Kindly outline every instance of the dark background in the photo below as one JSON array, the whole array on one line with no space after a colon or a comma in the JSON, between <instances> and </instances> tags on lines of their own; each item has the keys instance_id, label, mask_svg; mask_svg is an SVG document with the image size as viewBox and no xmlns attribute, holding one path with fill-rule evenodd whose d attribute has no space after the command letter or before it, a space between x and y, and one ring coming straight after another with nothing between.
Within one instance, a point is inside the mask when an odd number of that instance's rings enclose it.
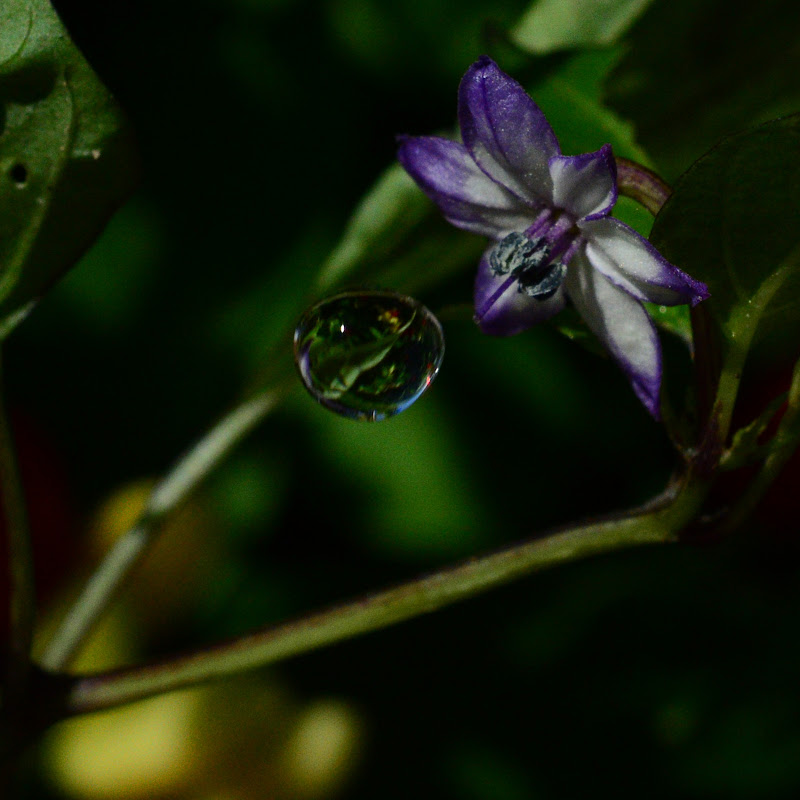
<instances>
[{"instance_id":1,"label":"dark background","mask_svg":"<svg viewBox=\"0 0 800 800\"><path fill-rule=\"evenodd\" d=\"M8 390L49 465L32 502L66 493L64 521L39 536L42 565L56 561L83 575L91 563L97 509L135 481L158 474L239 395L278 336L302 309L303 295L362 194L394 158L396 133L430 133L453 125L457 82L480 52L505 52L496 36L522 13L526 3L257 0L182 2L60 0L55 5L79 47L127 111L144 163L141 187L78 267L44 301L8 345ZM356 766L338 792L342 798L574 798L609 792L620 798L790 798L800 790L800 723L796 516L790 475L787 492L733 541L625 553L557 569L434 615L288 662L252 680L277 684L297 709L324 697L342 701L359 719ZM631 506L660 491L672 468L669 444L611 363L542 328L504 342L483 338L470 322L449 322L444 367L432 391L404 415L372 427L332 416L300 391L221 468L197 499L203 533L165 563L150 600L172 622L154 625L135 589L125 597L131 658L192 647L359 594L576 519ZM626 40L603 88L614 109L639 129L640 143L671 180L721 136L798 106L797 14L792 3L766 3L758 16L719 3L655 2ZM81 731L49 740L27 770L30 797L62 797L54 753ZM276 719L252 713L242 748L251 770L274 760ZM241 798L272 796L256 782L237 785L236 766L213 748L214 780ZM431 305L470 301L470 269L420 300ZM118 797L205 797L210 789L199 784L129 792L121 767ZM542 81L569 56L555 55L523 65ZM158 600L161 587L187 580L185 601ZM76 796L94 797L89 769ZM187 581L198 560L205 564L200 584ZM127 737L124 718L108 736ZM274 797L297 797L275 783ZM601 146L603 132L581 131Z\"/></svg>"}]
</instances>

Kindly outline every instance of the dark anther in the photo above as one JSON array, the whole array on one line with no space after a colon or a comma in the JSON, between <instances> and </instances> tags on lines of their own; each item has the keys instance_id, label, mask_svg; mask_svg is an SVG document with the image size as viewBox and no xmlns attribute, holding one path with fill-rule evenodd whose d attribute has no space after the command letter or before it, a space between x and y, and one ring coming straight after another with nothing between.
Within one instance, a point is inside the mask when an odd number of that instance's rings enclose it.
<instances>
[{"instance_id":1,"label":"dark anther","mask_svg":"<svg viewBox=\"0 0 800 800\"><path fill-rule=\"evenodd\" d=\"M516 274L524 270L535 269L547 263L550 252L550 248L544 239L540 238L532 240L520 232L513 232L501 240L491 251L489 257L489 264L493 275Z\"/></svg>"},{"instance_id":2,"label":"dark anther","mask_svg":"<svg viewBox=\"0 0 800 800\"><path fill-rule=\"evenodd\" d=\"M518 277L518 291L538 300L545 300L554 295L563 281L566 274L566 266L560 262L552 263L544 272L522 272Z\"/></svg>"}]
</instances>

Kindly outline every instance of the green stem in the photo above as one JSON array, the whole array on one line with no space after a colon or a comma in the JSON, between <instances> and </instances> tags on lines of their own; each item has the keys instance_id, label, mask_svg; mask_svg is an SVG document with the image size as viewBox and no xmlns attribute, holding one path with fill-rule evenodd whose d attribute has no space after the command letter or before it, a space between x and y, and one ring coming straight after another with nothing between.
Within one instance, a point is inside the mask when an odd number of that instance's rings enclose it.
<instances>
[{"instance_id":1,"label":"green stem","mask_svg":"<svg viewBox=\"0 0 800 800\"><path fill-rule=\"evenodd\" d=\"M35 615L35 593L33 559L26 505L16 457L13 435L0 391L0 490L7 534L10 581L9 611L10 619L10 650L9 697L19 695L21 687L25 684L30 663L30 654Z\"/></svg>"},{"instance_id":2,"label":"green stem","mask_svg":"<svg viewBox=\"0 0 800 800\"><path fill-rule=\"evenodd\" d=\"M66 709L68 714L80 714L117 706L165 692L259 667L431 612L544 568L596 554L635 546L671 542L696 514L705 494L704 487L693 486L667 492L647 507L629 516L582 525L477 558L385 591L287 623L265 629L207 650L153 664L101 674L75 677L67 696Z\"/></svg>"},{"instance_id":3,"label":"green stem","mask_svg":"<svg viewBox=\"0 0 800 800\"><path fill-rule=\"evenodd\" d=\"M155 486L141 515L128 531L114 544L49 642L41 659L41 666L49 671L61 670L66 666L127 577L156 539L166 516L176 509L198 485L244 437L272 411L287 391L288 385L264 392L241 404L224 417L179 460L168 474Z\"/></svg>"},{"instance_id":4,"label":"green stem","mask_svg":"<svg viewBox=\"0 0 800 800\"><path fill-rule=\"evenodd\" d=\"M726 516L719 528L719 533L726 534L735 531L753 512L796 449L800 438L800 362L796 363L793 373L792 382L788 395L787 409L769 446L770 450L759 471L750 483L744 493Z\"/></svg>"},{"instance_id":5,"label":"green stem","mask_svg":"<svg viewBox=\"0 0 800 800\"><path fill-rule=\"evenodd\" d=\"M782 264L762 282L758 289L746 303L742 303L735 311L727 325L727 350L722 366L715 403L715 422L719 446L725 445L730 428L732 417L746 359L762 316L772 299L793 272L795 265L800 259L800 245L793 250Z\"/></svg>"}]
</instances>

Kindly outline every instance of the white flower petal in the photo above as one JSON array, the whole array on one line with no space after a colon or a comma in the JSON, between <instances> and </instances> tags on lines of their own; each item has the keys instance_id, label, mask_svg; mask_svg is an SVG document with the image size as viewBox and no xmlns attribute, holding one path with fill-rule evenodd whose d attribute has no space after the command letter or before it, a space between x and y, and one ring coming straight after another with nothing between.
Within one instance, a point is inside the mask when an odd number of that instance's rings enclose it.
<instances>
[{"instance_id":1,"label":"white flower petal","mask_svg":"<svg viewBox=\"0 0 800 800\"><path fill-rule=\"evenodd\" d=\"M605 146L598 151L576 156L556 156L549 161L549 168L553 183L553 201L556 206L568 212L576 219L593 219L610 213L617 199L616 168L610 144Z\"/></svg>"},{"instance_id":2,"label":"white flower petal","mask_svg":"<svg viewBox=\"0 0 800 800\"><path fill-rule=\"evenodd\" d=\"M633 389L653 417L659 418L659 398L662 370L660 345L655 328L647 312L635 298L609 280L593 266L583 252L579 252L570 262L565 283L568 295L588 326L603 343L627 375Z\"/></svg>"},{"instance_id":3,"label":"white flower petal","mask_svg":"<svg viewBox=\"0 0 800 800\"><path fill-rule=\"evenodd\" d=\"M589 261L612 282L639 300L665 305L696 304L709 296L707 287L684 273L665 259L648 241L626 225L612 217L578 223L586 241L585 253Z\"/></svg>"}]
</instances>

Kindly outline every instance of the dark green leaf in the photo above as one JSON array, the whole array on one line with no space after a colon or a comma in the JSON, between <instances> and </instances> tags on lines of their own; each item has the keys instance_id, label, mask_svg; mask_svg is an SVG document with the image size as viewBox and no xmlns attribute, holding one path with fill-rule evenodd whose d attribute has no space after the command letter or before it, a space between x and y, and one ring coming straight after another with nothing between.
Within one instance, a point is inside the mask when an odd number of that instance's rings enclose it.
<instances>
[{"instance_id":1,"label":"dark green leaf","mask_svg":"<svg viewBox=\"0 0 800 800\"><path fill-rule=\"evenodd\" d=\"M131 140L116 104L69 38L58 17L46 0L12 0L0 13L0 328L6 334L25 310L67 270L93 242L113 212L127 196L135 182L136 160Z\"/></svg>"},{"instance_id":2,"label":"dark green leaf","mask_svg":"<svg viewBox=\"0 0 800 800\"><path fill-rule=\"evenodd\" d=\"M800 341L800 147L800 115L792 115L725 140L693 166L678 182L673 195L655 221L651 239L665 257L708 285L712 295L707 306L729 345L736 340L767 344L771 353L792 358Z\"/></svg>"},{"instance_id":3,"label":"dark green leaf","mask_svg":"<svg viewBox=\"0 0 800 800\"><path fill-rule=\"evenodd\" d=\"M659 170L671 181L721 138L754 125L800 109L800 5L794 0L765 0L759 3L733 5L727 0L696 0L677 4L672 0L658 0L648 9L627 38L627 54L608 81L607 100L615 110L635 124L642 144L659 164Z\"/></svg>"}]
</instances>

